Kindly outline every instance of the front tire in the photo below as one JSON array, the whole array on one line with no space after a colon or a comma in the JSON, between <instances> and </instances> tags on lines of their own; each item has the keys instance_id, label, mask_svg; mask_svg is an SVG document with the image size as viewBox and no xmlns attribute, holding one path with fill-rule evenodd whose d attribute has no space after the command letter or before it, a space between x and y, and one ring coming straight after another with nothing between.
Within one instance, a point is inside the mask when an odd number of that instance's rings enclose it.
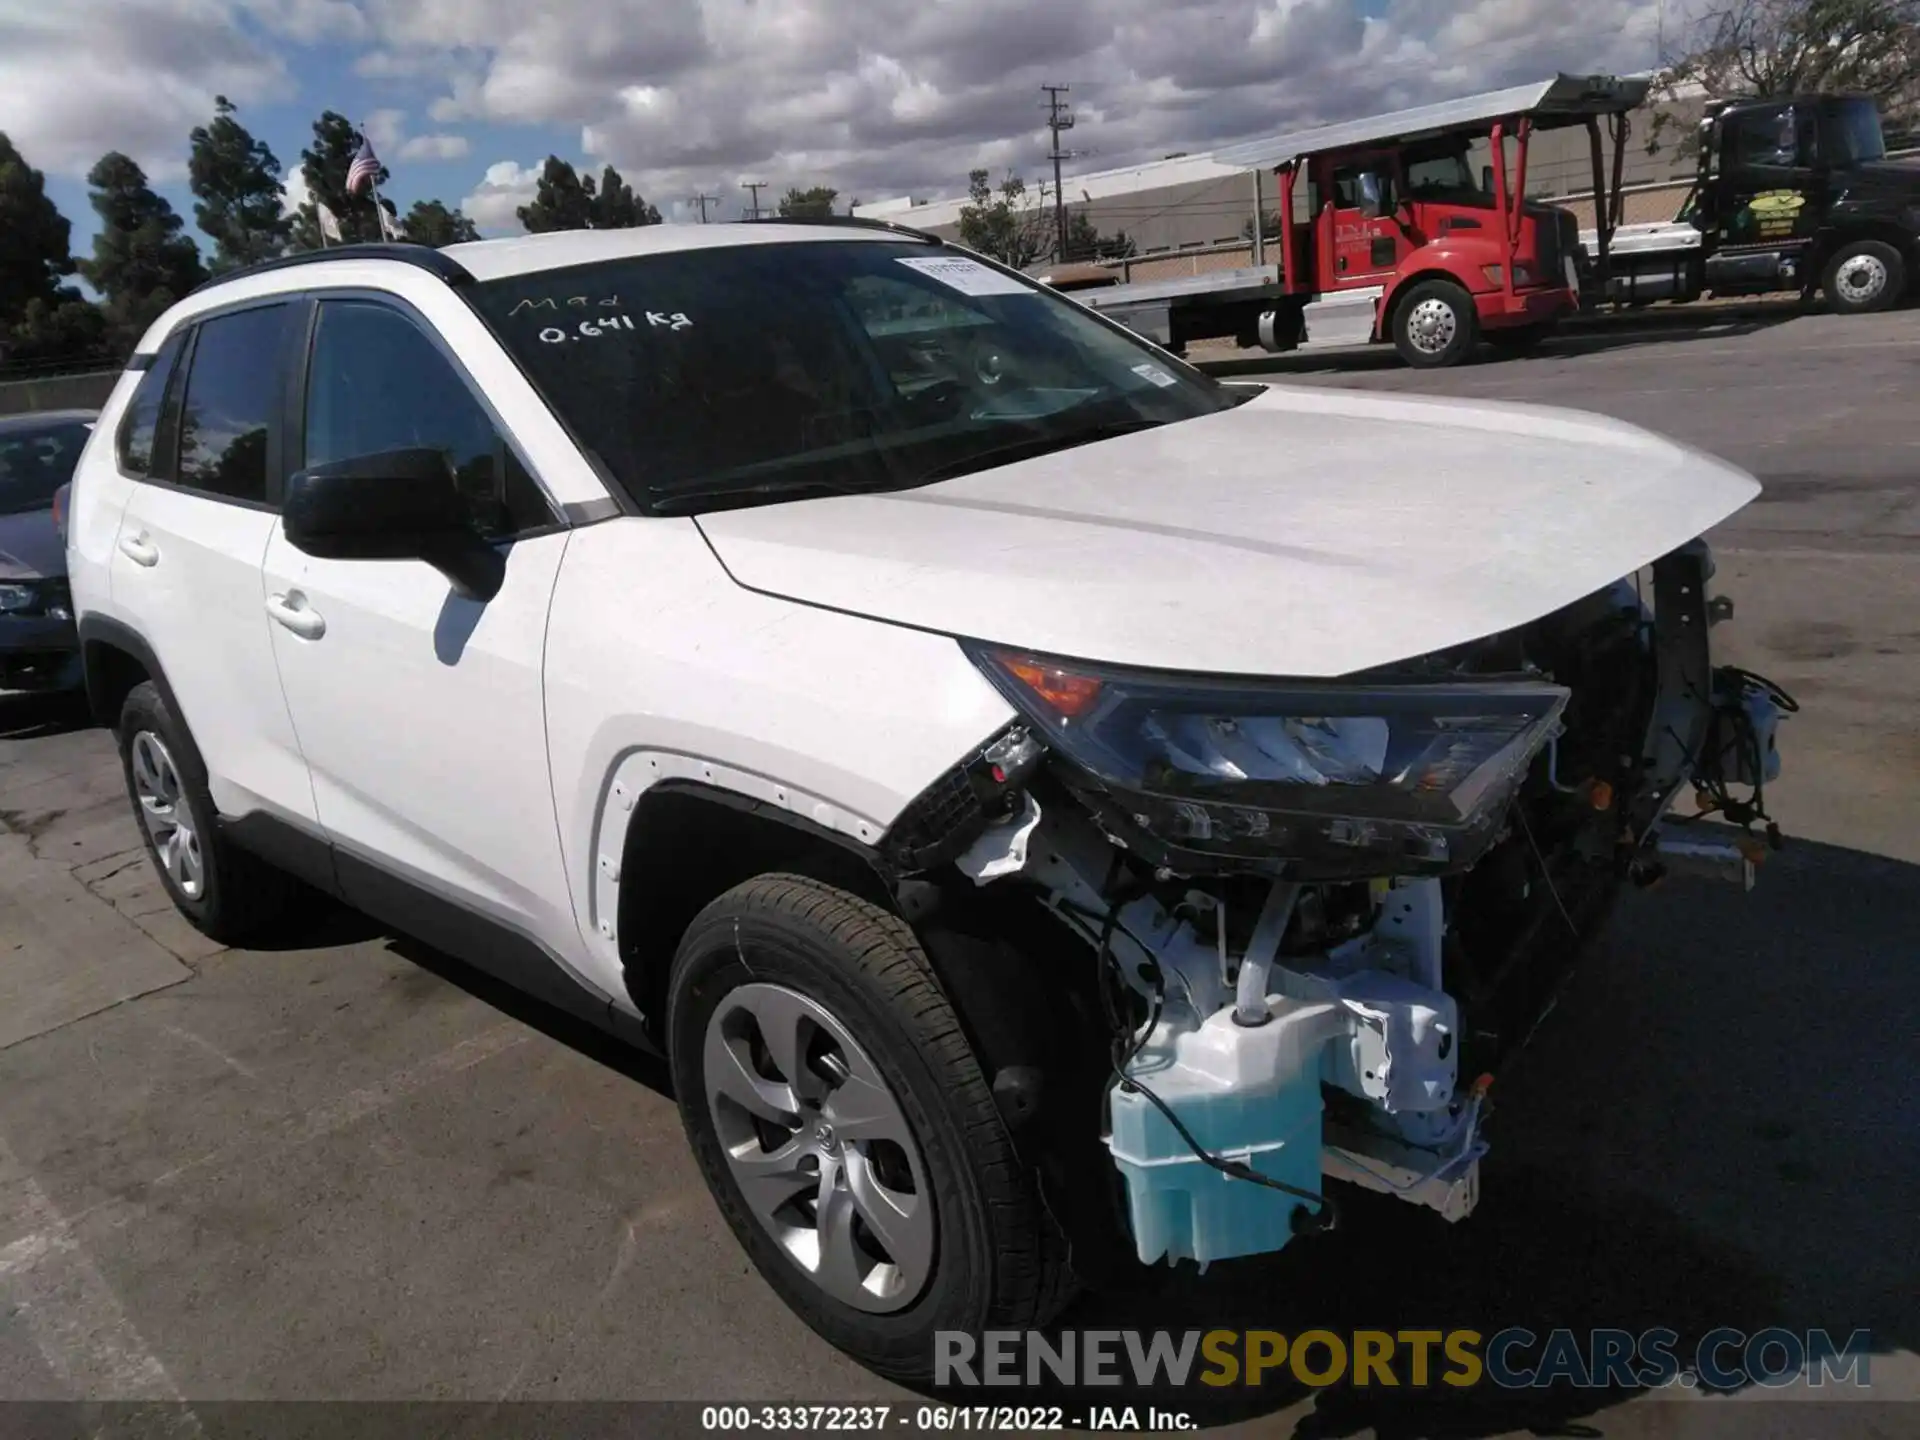
<instances>
[{"instance_id":1,"label":"front tire","mask_svg":"<svg viewBox=\"0 0 1920 1440\"><path fill-rule=\"evenodd\" d=\"M1873 313L1889 309L1904 297L1908 285L1905 259L1895 247L1877 240L1860 240L1842 246L1829 261L1823 276L1823 287L1834 312L1844 314Z\"/></svg>"},{"instance_id":2,"label":"front tire","mask_svg":"<svg viewBox=\"0 0 1920 1440\"><path fill-rule=\"evenodd\" d=\"M290 878L232 844L218 829L218 813L208 791L205 766L187 728L150 681L137 684L124 701L116 733L129 797L141 826L144 845L167 893L180 913L200 932L223 944L238 945L263 933L284 915L295 887Z\"/></svg>"},{"instance_id":3,"label":"front tire","mask_svg":"<svg viewBox=\"0 0 1920 1440\"><path fill-rule=\"evenodd\" d=\"M1471 354L1479 337L1477 312L1469 292L1451 280L1431 279L1417 283L1396 305L1392 323L1392 337L1397 351L1408 365L1417 368L1439 368L1461 363Z\"/></svg>"},{"instance_id":4,"label":"front tire","mask_svg":"<svg viewBox=\"0 0 1920 1440\"><path fill-rule=\"evenodd\" d=\"M1044 1323L1067 1297L1064 1258L1027 1169L1019 1162L985 1077L915 935L899 918L843 890L801 876L766 875L744 883L708 905L683 936L670 980L667 1030L676 1095L695 1156L720 1209L762 1275L793 1311L827 1340L882 1375L913 1384L931 1379L938 1330L1030 1329Z\"/></svg>"}]
</instances>

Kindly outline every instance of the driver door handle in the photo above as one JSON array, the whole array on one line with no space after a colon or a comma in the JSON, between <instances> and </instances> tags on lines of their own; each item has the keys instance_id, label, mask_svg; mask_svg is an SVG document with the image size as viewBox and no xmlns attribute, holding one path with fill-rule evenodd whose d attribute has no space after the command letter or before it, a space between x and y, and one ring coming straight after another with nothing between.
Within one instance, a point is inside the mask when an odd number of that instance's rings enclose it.
<instances>
[{"instance_id":1,"label":"driver door handle","mask_svg":"<svg viewBox=\"0 0 1920 1440\"><path fill-rule=\"evenodd\" d=\"M303 639L316 640L324 635L326 628L324 619L318 612L306 607L305 597L296 591L268 595L265 604L267 612L274 621Z\"/></svg>"},{"instance_id":2,"label":"driver door handle","mask_svg":"<svg viewBox=\"0 0 1920 1440\"><path fill-rule=\"evenodd\" d=\"M144 534L120 537L118 544L119 548L129 559L144 567L152 567L158 563L160 556L158 549L148 542Z\"/></svg>"}]
</instances>

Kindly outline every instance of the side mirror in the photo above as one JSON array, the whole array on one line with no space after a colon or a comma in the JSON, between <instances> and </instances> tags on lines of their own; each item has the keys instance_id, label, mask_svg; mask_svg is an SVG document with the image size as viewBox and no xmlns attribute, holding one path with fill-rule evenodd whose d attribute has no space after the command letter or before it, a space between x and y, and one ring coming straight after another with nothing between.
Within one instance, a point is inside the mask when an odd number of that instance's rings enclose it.
<instances>
[{"instance_id":1,"label":"side mirror","mask_svg":"<svg viewBox=\"0 0 1920 1440\"><path fill-rule=\"evenodd\" d=\"M1482 165L1481 170L1481 191L1489 196L1494 193L1494 171L1492 165Z\"/></svg>"},{"instance_id":2,"label":"side mirror","mask_svg":"<svg viewBox=\"0 0 1920 1440\"><path fill-rule=\"evenodd\" d=\"M289 543L304 553L322 559L389 560L418 559L437 568L463 597L485 602L496 596L504 579L505 559L474 530L442 452L418 447L360 456L305 469L289 479L283 504L283 527Z\"/></svg>"}]
</instances>

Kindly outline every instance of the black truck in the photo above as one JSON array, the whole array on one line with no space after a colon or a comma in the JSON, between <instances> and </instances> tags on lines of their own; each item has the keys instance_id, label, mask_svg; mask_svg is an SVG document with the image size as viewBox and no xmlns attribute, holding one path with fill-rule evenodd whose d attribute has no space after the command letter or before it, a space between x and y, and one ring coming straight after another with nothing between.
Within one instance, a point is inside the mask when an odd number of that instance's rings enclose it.
<instances>
[{"instance_id":1,"label":"black truck","mask_svg":"<svg viewBox=\"0 0 1920 1440\"><path fill-rule=\"evenodd\" d=\"M1692 301L1708 293L1719 296L1822 290L1836 312L1862 313L1886 309L1902 301L1920 268L1920 157L1889 160L1877 105L1868 96L1811 93L1790 98L1744 99L1713 104L1700 122L1698 182L1671 224L1604 227L1586 236L1594 298L1632 305L1659 300Z\"/></svg>"}]
</instances>

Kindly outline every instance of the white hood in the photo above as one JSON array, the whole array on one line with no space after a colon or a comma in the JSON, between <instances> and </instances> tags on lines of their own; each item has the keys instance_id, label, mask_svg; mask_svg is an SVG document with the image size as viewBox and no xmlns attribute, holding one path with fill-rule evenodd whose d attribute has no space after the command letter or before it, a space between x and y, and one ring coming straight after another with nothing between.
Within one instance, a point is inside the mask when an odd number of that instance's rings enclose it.
<instances>
[{"instance_id":1,"label":"white hood","mask_svg":"<svg viewBox=\"0 0 1920 1440\"><path fill-rule=\"evenodd\" d=\"M698 522L733 578L758 591L911 626L1067 657L1203 672L1326 678L1406 659L1521 625L1584 597L1706 531L1759 494L1755 479L1722 462L1624 423L1575 411L1316 388L1272 388L1235 410L1091 444L900 493L825 498L706 514Z\"/></svg>"}]
</instances>

